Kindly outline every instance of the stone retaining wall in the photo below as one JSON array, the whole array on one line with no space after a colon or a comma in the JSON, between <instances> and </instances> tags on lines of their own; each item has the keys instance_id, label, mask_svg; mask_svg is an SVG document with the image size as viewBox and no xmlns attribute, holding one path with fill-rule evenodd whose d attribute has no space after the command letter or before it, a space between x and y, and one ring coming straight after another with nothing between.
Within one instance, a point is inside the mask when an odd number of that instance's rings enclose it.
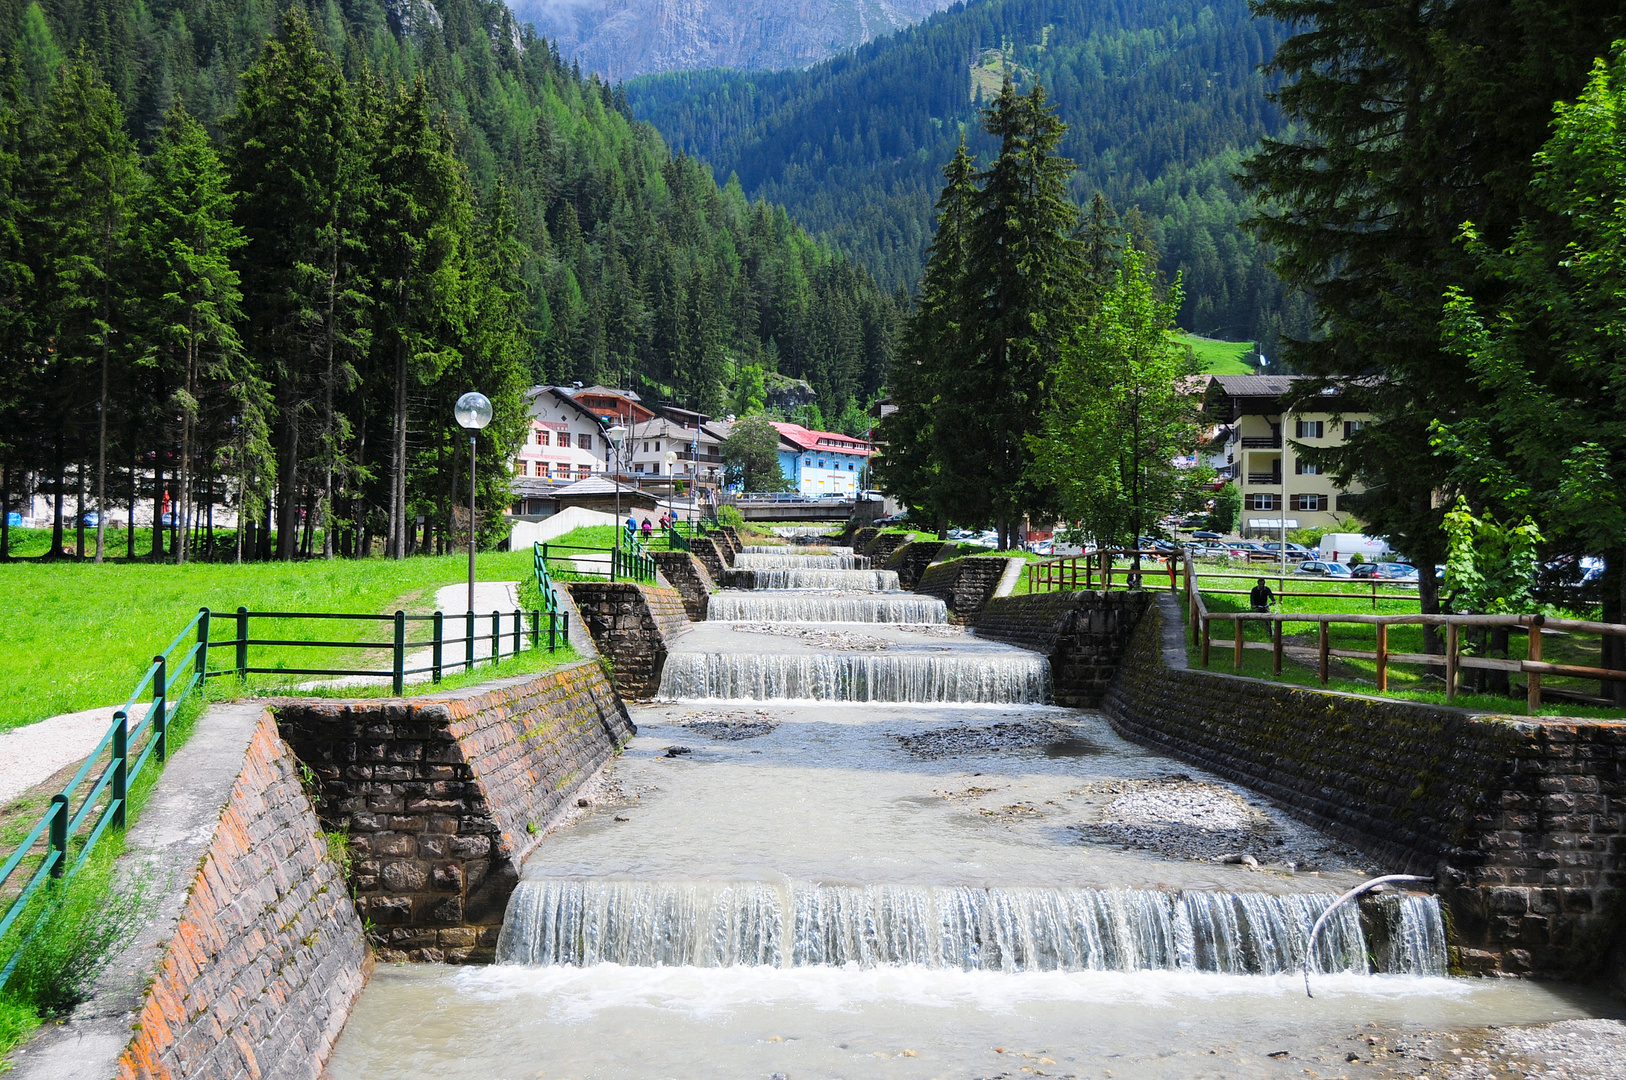
<instances>
[{"instance_id":1,"label":"stone retaining wall","mask_svg":"<svg viewBox=\"0 0 1626 1080\"><path fill-rule=\"evenodd\" d=\"M856 553L867 555L874 567L883 567L895 552L909 543L909 534L901 532L884 532L872 540L862 552L855 548Z\"/></svg>"},{"instance_id":2,"label":"stone retaining wall","mask_svg":"<svg viewBox=\"0 0 1626 1080\"><path fill-rule=\"evenodd\" d=\"M722 536L728 556L728 560L731 564L733 556L739 554L744 548L736 527L729 525L720 525L717 530Z\"/></svg>"},{"instance_id":3,"label":"stone retaining wall","mask_svg":"<svg viewBox=\"0 0 1626 1080\"><path fill-rule=\"evenodd\" d=\"M657 693L669 644L690 625L681 594L676 589L625 582L589 582L571 582L568 587L600 652L612 661L616 691L629 698L646 699Z\"/></svg>"},{"instance_id":4,"label":"stone retaining wall","mask_svg":"<svg viewBox=\"0 0 1626 1080\"><path fill-rule=\"evenodd\" d=\"M696 557L701 561L714 581L721 581L726 571L732 563L732 553L727 550L726 542L721 543L710 536L690 538L691 548Z\"/></svg>"},{"instance_id":5,"label":"stone retaining wall","mask_svg":"<svg viewBox=\"0 0 1626 1080\"><path fill-rule=\"evenodd\" d=\"M269 714L262 714L196 875L156 976L135 1015L134 1032L117 1063L118 1078L314 1078L319 1076L365 979L368 951L363 929L301 783L298 763Z\"/></svg>"},{"instance_id":6,"label":"stone retaining wall","mask_svg":"<svg viewBox=\"0 0 1626 1080\"><path fill-rule=\"evenodd\" d=\"M969 556L929 566L921 575L913 591L943 599L957 622L974 623L985 603L992 598L1007 566L1008 558L1001 556Z\"/></svg>"},{"instance_id":7,"label":"stone retaining wall","mask_svg":"<svg viewBox=\"0 0 1626 1080\"><path fill-rule=\"evenodd\" d=\"M1186 668L1179 603L1161 595L1152 615L1142 619L1105 707L1117 730L1139 742L1241 783L1399 871L1438 875L1454 929L1453 963L1462 971L1583 977L1598 970L1619 924L1626 856L1626 722L1510 719L1403 701L1329 692Z\"/></svg>"},{"instance_id":8,"label":"stone retaining wall","mask_svg":"<svg viewBox=\"0 0 1626 1080\"><path fill-rule=\"evenodd\" d=\"M692 622L704 621L707 615L710 594L716 587L713 577L703 562L692 554L681 551L650 552L660 569L662 575L680 594L688 619Z\"/></svg>"},{"instance_id":9,"label":"stone retaining wall","mask_svg":"<svg viewBox=\"0 0 1626 1080\"><path fill-rule=\"evenodd\" d=\"M868 547L881 533L881 529L873 526L866 526L850 532L846 541L847 545L852 547L856 554L864 554Z\"/></svg>"},{"instance_id":10,"label":"stone retaining wall","mask_svg":"<svg viewBox=\"0 0 1626 1080\"><path fill-rule=\"evenodd\" d=\"M1147 593L1138 591L1080 591L990 598L982 608L975 622L977 636L987 637L1042 652L1050 657L1054 702L1059 705L1094 708L1100 705L1119 668L1137 624L1150 601Z\"/></svg>"},{"instance_id":11,"label":"stone retaining wall","mask_svg":"<svg viewBox=\"0 0 1626 1080\"><path fill-rule=\"evenodd\" d=\"M573 805L576 793L634 733L632 723L597 662L585 662L552 672L503 679L443 695L396 699L343 701L303 700L282 702L277 706L278 727L317 780L318 810L327 830L348 832L357 909L377 927L382 960L489 962L521 862L555 821Z\"/></svg>"}]
</instances>

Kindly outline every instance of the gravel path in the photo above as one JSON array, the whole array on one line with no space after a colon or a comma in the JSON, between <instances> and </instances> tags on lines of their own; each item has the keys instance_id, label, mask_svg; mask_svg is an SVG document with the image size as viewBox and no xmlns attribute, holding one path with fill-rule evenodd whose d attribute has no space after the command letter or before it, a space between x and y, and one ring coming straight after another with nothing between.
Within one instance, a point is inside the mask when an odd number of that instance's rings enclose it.
<instances>
[{"instance_id":1,"label":"gravel path","mask_svg":"<svg viewBox=\"0 0 1626 1080\"><path fill-rule=\"evenodd\" d=\"M60 769L89 755L110 727L116 707L108 706L51 718L0 734L0 803L5 803L47 779Z\"/></svg>"}]
</instances>

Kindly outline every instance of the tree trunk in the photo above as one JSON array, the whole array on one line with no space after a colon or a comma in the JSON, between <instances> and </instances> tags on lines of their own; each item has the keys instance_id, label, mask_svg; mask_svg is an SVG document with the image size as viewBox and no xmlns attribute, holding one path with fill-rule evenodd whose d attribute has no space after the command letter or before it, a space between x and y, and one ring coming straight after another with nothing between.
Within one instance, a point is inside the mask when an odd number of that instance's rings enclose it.
<instances>
[{"instance_id":1,"label":"tree trunk","mask_svg":"<svg viewBox=\"0 0 1626 1080\"><path fill-rule=\"evenodd\" d=\"M392 436L388 555L393 558L402 558L405 551L405 533L407 525L405 520L406 424L406 397L407 355L405 339L398 335L396 345L396 362L394 384L394 416Z\"/></svg>"},{"instance_id":2,"label":"tree trunk","mask_svg":"<svg viewBox=\"0 0 1626 1080\"><path fill-rule=\"evenodd\" d=\"M276 557L283 561L291 561L296 554L298 538L298 512L300 504L297 493L297 483L300 447L298 411L290 401L284 412L285 427L277 490Z\"/></svg>"},{"instance_id":3,"label":"tree trunk","mask_svg":"<svg viewBox=\"0 0 1626 1080\"><path fill-rule=\"evenodd\" d=\"M104 560L104 551L107 501L106 495L107 416L109 400L109 352L104 333L101 350L101 378L98 423L98 454L96 500L98 516L94 562L100 565Z\"/></svg>"},{"instance_id":4,"label":"tree trunk","mask_svg":"<svg viewBox=\"0 0 1626 1080\"><path fill-rule=\"evenodd\" d=\"M63 538L63 490L65 486L65 470L61 458L60 435L59 431L56 464L56 488L54 502L54 519L52 541L49 555L53 557L59 557L65 554Z\"/></svg>"},{"instance_id":5,"label":"tree trunk","mask_svg":"<svg viewBox=\"0 0 1626 1080\"><path fill-rule=\"evenodd\" d=\"M153 510L152 525L153 535L151 557L155 560L163 559L165 552L162 517L162 505L165 487L164 482L164 470L160 451L155 451L154 467Z\"/></svg>"},{"instance_id":6,"label":"tree trunk","mask_svg":"<svg viewBox=\"0 0 1626 1080\"><path fill-rule=\"evenodd\" d=\"M185 564L190 553L191 491L193 485L192 466L192 440L194 417L193 412L196 350L196 332L195 325L190 327L186 346L181 448L174 516L182 542L176 544L173 554L176 564Z\"/></svg>"},{"instance_id":7,"label":"tree trunk","mask_svg":"<svg viewBox=\"0 0 1626 1080\"><path fill-rule=\"evenodd\" d=\"M320 507L321 526L323 530L322 558L331 560L334 554L332 534L332 508L335 452L334 441L334 407L333 394L335 351L335 318L337 269L336 264L328 279L328 312L325 343L326 353L326 368L324 380L324 408L323 431L324 478Z\"/></svg>"},{"instance_id":8,"label":"tree trunk","mask_svg":"<svg viewBox=\"0 0 1626 1080\"><path fill-rule=\"evenodd\" d=\"M10 468L9 459L0 463L0 561L9 561L10 557L9 545L10 541L9 531L10 527Z\"/></svg>"},{"instance_id":9,"label":"tree trunk","mask_svg":"<svg viewBox=\"0 0 1626 1080\"><path fill-rule=\"evenodd\" d=\"M83 560L85 553L85 506L86 486L85 467L83 461L75 465L77 486L76 497L76 546L75 559Z\"/></svg>"},{"instance_id":10,"label":"tree trunk","mask_svg":"<svg viewBox=\"0 0 1626 1080\"><path fill-rule=\"evenodd\" d=\"M139 456L136 447L137 443L133 426L130 435L130 483L128 504L127 533L127 560L133 561L135 557L135 522L136 510L139 499L138 479L139 467Z\"/></svg>"}]
</instances>

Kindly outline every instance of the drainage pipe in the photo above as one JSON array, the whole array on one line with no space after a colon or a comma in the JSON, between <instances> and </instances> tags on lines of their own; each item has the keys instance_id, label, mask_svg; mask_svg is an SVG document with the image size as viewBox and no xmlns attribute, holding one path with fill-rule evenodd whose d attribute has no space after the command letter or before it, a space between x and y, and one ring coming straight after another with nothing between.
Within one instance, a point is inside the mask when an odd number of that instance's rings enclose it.
<instances>
[{"instance_id":1,"label":"drainage pipe","mask_svg":"<svg viewBox=\"0 0 1626 1080\"><path fill-rule=\"evenodd\" d=\"M1307 943L1304 964L1304 975L1307 996L1312 997L1309 979L1315 944L1320 932L1330 917L1337 909L1366 892L1388 883L1403 882L1432 882L1434 877L1402 874L1394 874L1377 877L1367 881L1343 894L1319 917L1313 926Z\"/></svg>"}]
</instances>

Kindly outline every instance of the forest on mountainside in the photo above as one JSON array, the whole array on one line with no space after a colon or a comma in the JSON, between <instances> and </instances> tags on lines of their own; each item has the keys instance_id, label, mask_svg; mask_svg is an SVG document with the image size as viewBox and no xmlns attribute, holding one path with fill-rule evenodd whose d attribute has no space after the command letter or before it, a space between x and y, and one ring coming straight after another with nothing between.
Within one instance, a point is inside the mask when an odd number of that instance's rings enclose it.
<instances>
[{"instance_id":1,"label":"forest on mountainside","mask_svg":"<svg viewBox=\"0 0 1626 1080\"><path fill-rule=\"evenodd\" d=\"M1101 191L1156 250L1164 278L1184 277L1183 327L1205 336L1260 341L1270 353L1281 336L1310 334L1309 300L1286 289L1269 269L1270 251L1240 227L1252 205L1231 177L1260 136L1281 134L1284 125L1259 69L1287 33L1282 23L1253 18L1244 0L984 0L949 9L924 23L804 71L774 73L723 71L671 73L631 81L626 88L633 114L655 124L676 149L709 161L720 179L736 173L746 192L786 206L794 218L869 268L886 287L915 288L931 237L931 213L944 168L963 133L973 154L987 161L998 148L975 120L1008 69L1020 90L1040 81L1068 128L1060 151L1080 164L1069 191L1079 206Z\"/></svg>"},{"instance_id":2,"label":"forest on mountainside","mask_svg":"<svg viewBox=\"0 0 1626 1080\"><path fill-rule=\"evenodd\" d=\"M811 382L825 412L836 415L851 397L863 405L881 386L898 313L893 299L860 270L812 238L779 207L748 200L739 187L719 186L704 165L672 152L654 129L631 119L624 99L597 77L583 74L496 0L305 0L318 36L352 81L369 73L391 84L424 78L436 112L446 114L456 151L479 198L487 196L500 176L507 185L530 298L530 377L537 382L609 382L699 408L721 408L732 391L735 365L754 364ZM215 135L235 105L239 76L273 34L286 4L244 0L43 0L44 23L60 52L70 56L82 47L115 93L142 148L149 150L171 103L178 100ZM0 0L0 55L29 50L29 0Z\"/></svg>"}]
</instances>

